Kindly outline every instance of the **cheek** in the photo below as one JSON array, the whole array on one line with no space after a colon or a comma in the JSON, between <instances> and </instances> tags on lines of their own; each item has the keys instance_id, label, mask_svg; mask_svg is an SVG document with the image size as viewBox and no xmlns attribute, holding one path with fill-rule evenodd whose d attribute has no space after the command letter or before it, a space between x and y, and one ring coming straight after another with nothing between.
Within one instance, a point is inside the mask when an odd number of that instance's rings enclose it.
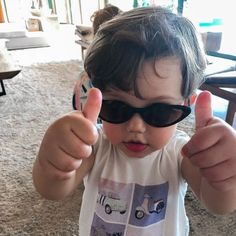
<instances>
[{"instance_id":1,"label":"cheek","mask_svg":"<svg viewBox=\"0 0 236 236\"><path fill-rule=\"evenodd\" d=\"M145 135L146 139L153 150L157 150L163 148L169 141L171 137L172 137L176 130L177 125L174 125L169 127L163 128L154 128L148 129ZM111 141L111 143L115 145L118 144L124 140L124 138L127 134L124 130L122 124L113 124L105 122L103 122L103 128L104 132L109 140Z\"/></svg>"},{"instance_id":2,"label":"cheek","mask_svg":"<svg viewBox=\"0 0 236 236\"><path fill-rule=\"evenodd\" d=\"M111 141L111 143L115 145L116 144L120 143L123 139L122 125L118 124L113 124L105 122L103 122L103 128L104 132L109 140Z\"/></svg>"},{"instance_id":3,"label":"cheek","mask_svg":"<svg viewBox=\"0 0 236 236\"><path fill-rule=\"evenodd\" d=\"M154 130L153 131L150 135L149 138L150 142L148 143L155 149L160 149L164 147L169 141L175 132L177 126L175 125L172 126L163 128L158 128Z\"/></svg>"}]
</instances>

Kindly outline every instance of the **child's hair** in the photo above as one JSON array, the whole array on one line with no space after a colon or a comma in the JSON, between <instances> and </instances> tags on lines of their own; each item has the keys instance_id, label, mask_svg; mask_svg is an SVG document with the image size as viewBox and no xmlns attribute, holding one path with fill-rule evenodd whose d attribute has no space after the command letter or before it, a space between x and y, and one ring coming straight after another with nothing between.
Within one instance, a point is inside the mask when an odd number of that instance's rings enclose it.
<instances>
[{"instance_id":1,"label":"child's hair","mask_svg":"<svg viewBox=\"0 0 236 236\"><path fill-rule=\"evenodd\" d=\"M134 90L136 96L143 98L138 90L136 81L138 72L142 64L145 60L149 60L159 59L168 56L176 56L180 59L182 76L183 79L181 91L183 98L188 98L199 86L203 79L206 63L204 51L200 40L192 23L186 18L179 16L164 8L160 7L147 7L134 9L123 13L108 22L104 23L97 33L92 44L89 48L85 60L84 67L94 86L98 88L103 92L109 88L122 90L128 92Z\"/></svg>"},{"instance_id":2,"label":"child's hair","mask_svg":"<svg viewBox=\"0 0 236 236\"><path fill-rule=\"evenodd\" d=\"M115 16L122 12L121 11L118 7L109 4L104 7L104 8L94 12L90 18L93 23L93 31L94 35L96 34L101 24L111 19Z\"/></svg>"}]
</instances>

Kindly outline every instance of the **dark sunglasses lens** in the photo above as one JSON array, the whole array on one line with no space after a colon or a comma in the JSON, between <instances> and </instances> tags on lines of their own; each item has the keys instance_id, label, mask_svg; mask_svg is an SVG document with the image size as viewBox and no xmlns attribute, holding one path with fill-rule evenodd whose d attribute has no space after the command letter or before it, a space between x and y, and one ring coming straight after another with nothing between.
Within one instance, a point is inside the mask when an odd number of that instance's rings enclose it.
<instances>
[{"instance_id":1,"label":"dark sunglasses lens","mask_svg":"<svg viewBox=\"0 0 236 236\"><path fill-rule=\"evenodd\" d=\"M99 116L101 119L108 122L117 124L122 123L126 121L132 116L130 107L126 104L122 102L118 101L115 101L103 100L101 110Z\"/></svg>"},{"instance_id":2,"label":"dark sunglasses lens","mask_svg":"<svg viewBox=\"0 0 236 236\"><path fill-rule=\"evenodd\" d=\"M101 110L99 116L102 120L112 123L117 124L122 123L128 121L132 117L134 113L139 113L145 122L150 125L156 127L165 127L173 125L179 122L188 116L191 112L191 108L186 106L178 105L172 105L160 103L156 103L144 108L133 108L126 104L122 102L118 101L103 100Z\"/></svg>"},{"instance_id":3,"label":"dark sunglasses lens","mask_svg":"<svg viewBox=\"0 0 236 236\"><path fill-rule=\"evenodd\" d=\"M143 118L147 124L157 127L165 127L173 125L177 123L182 120L190 114L191 110L191 108L186 106L177 105L161 104L154 104L149 107L149 110L148 107L144 113L143 111Z\"/></svg>"}]
</instances>

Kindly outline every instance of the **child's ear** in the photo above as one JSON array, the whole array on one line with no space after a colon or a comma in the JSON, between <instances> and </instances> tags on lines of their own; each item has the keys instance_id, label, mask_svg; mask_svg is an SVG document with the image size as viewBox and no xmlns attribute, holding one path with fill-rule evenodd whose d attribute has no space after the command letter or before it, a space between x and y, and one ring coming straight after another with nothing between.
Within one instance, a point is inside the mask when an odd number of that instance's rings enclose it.
<instances>
[{"instance_id":1,"label":"child's ear","mask_svg":"<svg viewBox=\"0 0 236 236\"><path fill-rule=\"evenodd\" d=\"M195 92L186 100L185 101L184 105L188 105L189 106L193 105L195 102L197 97L197 93Z\"/></svg>"}]
</instances>

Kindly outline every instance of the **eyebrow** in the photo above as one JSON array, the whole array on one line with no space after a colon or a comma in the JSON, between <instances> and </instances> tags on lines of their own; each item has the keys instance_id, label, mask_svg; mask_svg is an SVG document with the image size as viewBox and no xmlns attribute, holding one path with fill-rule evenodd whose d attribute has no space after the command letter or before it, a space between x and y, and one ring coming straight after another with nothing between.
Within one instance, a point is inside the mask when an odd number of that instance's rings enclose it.
<instances>
[{"instance_id":1,"label":"eyebrow","mask_svg":"<svg viewBox=\"0 0 236 236\"><path fill-rule=\"evenodd\" d=\"M136 98L143 100L149 100L153 103L154 103L159 100L173 100L177 102L181 102L186 99L182 97L182 96L178 98L166 95L161 95L156 97L150 98L145 98L143 95L142 98L138 97ZM124 97L120 97L120 94L116 94L117 90L118 91L120 90L111 89L109 89L104 92L106 93L103 93L103 97L110 96L112 97L108 99L115 100L120 100L124 101L128 100ZM137 97L133 94L123 91L123 92L127 93L131 96ZM120 91L122 91L121 89Z\"/></svg>"},{"instance_id":2,"label":"eyebrow","mask_svg":"<svg viewBox=\"0 0 236 236\"><path fill-rule=\"evenodd\" d=\"M166 102L167 104L170 100L171 102L174 101L176 103L183 102L184 100L184 98L182 97L178 98L170 96L162 95L160 96L159 96L151 98L147 98L143 97L144 98L137 98L145 101L149 101L149 103L154 103L163 102L168 101ZM125 97L121 97L116 94L113 94L111 91L110 93L106 93L104 97L105 100L116 100L121 101L127 103L127 98Z\"/></svg>"},{"instance_id":3,"label":"eyebrow","mask_svg":"<svg viewBox=\"0 0 236 236\"><path fill-rule=\"evenodd\" d=\"M174 100L178 100L176 101L181 100L183 99L179 98L178 98L170 96L164 95L160 95L162 96L158 96L153 98L148 98L146 99L145 97L142 99L147 100L170 100L168 99Z\"/></svg>"}]
</instances>

